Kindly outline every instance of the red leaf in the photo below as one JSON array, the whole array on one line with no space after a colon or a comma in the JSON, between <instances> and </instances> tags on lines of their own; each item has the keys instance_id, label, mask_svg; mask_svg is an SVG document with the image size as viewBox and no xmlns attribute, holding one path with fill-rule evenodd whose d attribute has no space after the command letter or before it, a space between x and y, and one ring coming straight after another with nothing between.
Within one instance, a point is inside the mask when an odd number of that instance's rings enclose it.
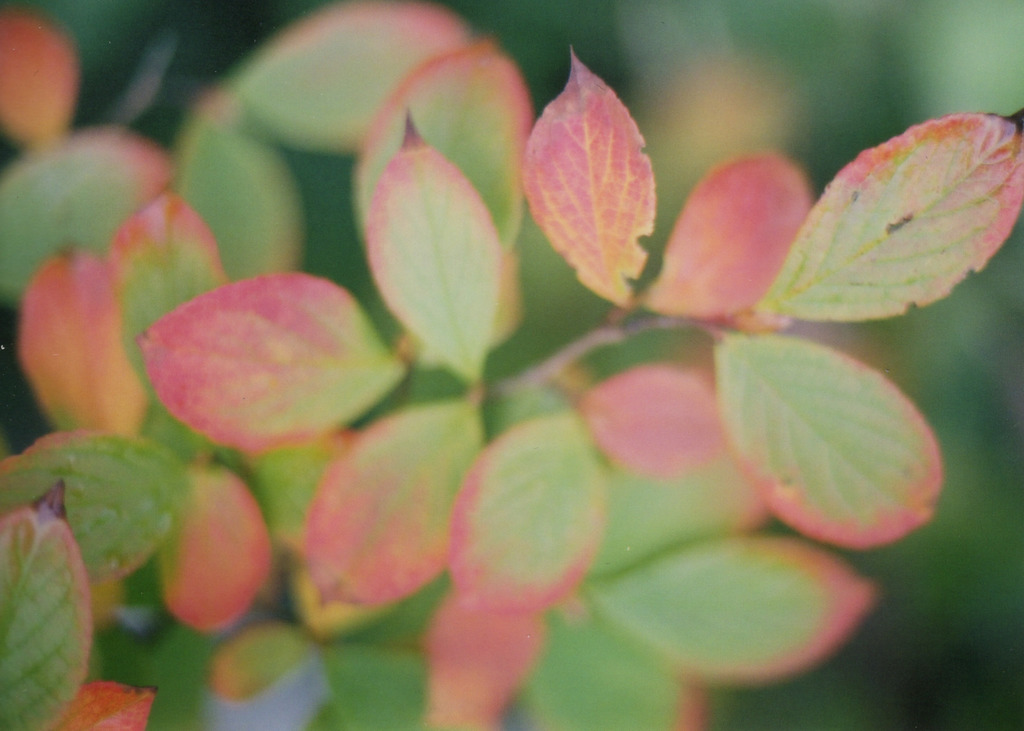
<instances>
[{"instance_id":1,"label":"red leaf","mask_svg":"<svg viewBox=\"0 0 1024 731\"><path fill-rule=\"evenodd\" d=\"M570 76L565 90L543 111L528 140L524 168L525 193L533 216L556 250L574 267L581 282L601 296L623 306L632 295L628 280L638 277L647 258L636 237L652 233L655 207L654 181L649 159L641 151L644 141L628 111L609 87L573 56Z\"/></svg>"},{"instance_id":2,"label":"red leaf","mask_svg":"<svg viewBox=\"0 0 1024 731\"><path fill-rule=\"evenodd\" d=\"M108 681L95 681L84 685L65 712L55 731L145 731L149 714L157 689L150 687L134 687Z\"/></svg>"},{"instance_id":3,"label":"red leaf","mask_svg":"<svg viewBox=\"0 0 1024 731\"><path fill-rule=\"evenodd\" d=\"M645 304L654 310L667 314L714 318L737 314L755 305L767 291L782 265L790 246L813 203L813 196L805 174L786 158L771 153L739 159L715 168L692 191L680 215L667 245L661 274L645 296Z\"/></svg>"}]
</instances>

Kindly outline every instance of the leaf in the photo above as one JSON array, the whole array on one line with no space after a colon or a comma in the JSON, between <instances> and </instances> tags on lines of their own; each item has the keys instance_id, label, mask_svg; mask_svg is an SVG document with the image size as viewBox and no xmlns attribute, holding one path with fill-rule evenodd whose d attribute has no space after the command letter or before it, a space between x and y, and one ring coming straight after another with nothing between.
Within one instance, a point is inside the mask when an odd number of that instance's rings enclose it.
<instances>
[{"instance_id":1,"label":"leaf","mask_svg":"<svg viewBox=\"0 0 1024 731\"><path fill-rule=\"evenodd\" d=\"M655 208L654 180L649 159L640 151L645 143L628 111L611 89L572 55L572 67L566 89L546 107L529 136L524 163L525 192L533 217L555 248L576 271L581 282L599 295L619 305L625 305L633 295L628 280L639 276L647 257L636 238L652 233Z\"/></svg>"},{"instance_id":2,"label":"leaf","mask_svg":"<svg viewBox=\"0 0 1024 731\"><path fill-rule=\"evenodd\" d=\"M167 541L163 543L159 554L161 584L167 609L182 623L204 632L223 628L240 617L249 607L269 573L271 557L270 540L257 503L241 480L227 469L216 467L193 467L190 472L190 490L187 504Z\"/></svg>"},{"instance_id":3,"label":"leaf","mask_svg":"<svg viewBox=\"0 0 1024 731\"><path fill-rule=\"evenodd\" d=\"M688 728L677 724L683 716L692 714L700 702L693 691L686 693L672 666L657 654L630 640L594 619L567 618L555 611L549 614L548 643L535 671L531 674L525 695L527 707L540 723L540 728L588 731L594 729L636 729L672 731Z\"/></svg>"},{"instance_id":4,"label":"leaf","mask_svg":"<svg viewBox=\"0 0 1024 731\"><path fill-rule=\"evenodd\" d=\"M486 353L494 339L502 261L502 248L485 204L460 171L435 150L425 144L410 126L404 145L382 172L369 210L366 233L370 268L381 295L400 321L424 343L429 352L471 382L480 378Z\"/></svg>"},{"instance_id":5,"label":"leaf","mask_svg":"<svg viewBox=\"0 0 1024 731\"><path fill-rule=\"evenodd\" d=\"M816 548L785 538L745 538L713 542L673 553L592 588L592 598L602 615L654 650L666 656L684 672L717 682L762 682L804 670L823 659L848 637L867 611L873 599L873 587L832 556Z\"/></svg>"},{"instance_id":6,"label":"leaf","mask_svg":"<svg viewBox=\"0 0 1024 731\"><path fill-rule=\"evenodd\" d=\"M57 251L77 246L99 252L105 251L113 234L126 217L165 188L170 178L170 164L164 152L149 141L122 130L99 128L76 134L62 141L60 145L23 156L5 168L0 175L0 295L10 303L17 299L40 263Z\"/></svg>"},{"instance_id":7,"label":"leaf","mask_svg":"<svg viewBox=\"0 0 1024 731\"><path fill-rule=\"evenodd\" d=\"M306 662L314 651L314 647L306 636L295 626L279 622L266 622L248 626L230 638L218 647L210 664L210 687L217 696L229 701L244 702L262 693Z\"/></svg>"},{"instance_id":8,"label":"leaf","mask_svg":"<svg viewBox=\"0 0 1024 731\"><path fill-rule=\"evenodd\" d=\"M703 538L718 537L750 529L762 521L767 513L763 501L751 480L747 479L729 453L723 452L706 464L673 479L653 479L621 472L613 472L608 485L608 523L600 549L591 566L590 576L608 575L638 564L665 550Z\"/></svg>"},{"instance_id":9,"label":"leaf","mask_svg":"<svg viewBox=\"0 0 1024 731\"><path fill-rule=\"evenodd\" d=\"M445 8L418 2L354 2L327 6L290 27L268 43L239 71L231 87L242 104L246 116L290 144L327 151L351 152L361 143L372 115L399 81L418 64L433 55L464 45L470 33L460 19Z\"/></svg>"},{"instance_id":10,"label":"leaf","mask_svg":"<svg viewBox=\"0 0 1024 731\"><path fill-rule=\"evenodd\" d=\"M91 581L95 583L124 577L144 562L168 533L181 505L187 489L184 467L170 452L160 445L145 439L90 432L63 432L44 436L21 454L0 461L0 511L35 500L59 480L65 484L68 521L81 550Z\"/></svg>"},{"instance_id":11,"label":"leaf","mask_svg":"<svg viewBox=\"0 0 1024 731\"><path fill-rule=\"evenodd\" d=\"M482 427L475 409L468 401L453 401L406 409L379 420L358 436L352 448L327 468L307 513L303 555L322 598L365 604L384 604L414 593L445 570L448 548L449 515L461 481L483 444Z\"/></svg>"},{"instance_id":12,"label":"leaf","mask_svg":"<svg viewBox=\"0 0 1024 731\"><path fill-rule=\"evenodd\" d=\"M428 700L427 723L431 727L455 728L498 728L503 714L538 658L544 642L545 626L541 614L492 612L469 609L463 605L455 594L450 594L435 613L425 639L428 668Z\"/></svg>"},{"instance_id":13,"label":"leaf","mask_svg":"<svg viewBox=\"0 0 1024 731\"><path fill-rule=\"evenodd\" d=\"M140 429L148 397L128 358L121 338L122 318L115 296L111 272L106 263L91 253L79 251L56 256L44 262L29 282L19 313L17 348L18 359L38 401L52 423L61 429L87 428L133 435Z\"/></svg>"},{"instance_id":14,"label":"leaf","mask_svg":"<svg viewBox=\"0 0 1024 731\"><path fill-rule=\"evenodd\" d=\"M33 731L51 726L85 679L92 638L92 630L87 577L78 548L62 515L61 488L50 485L53 490L33 508L23 507L0 517L0 623L0 726L8 731Z\"/></svg>"},{"instance_id":15,"label":"leaf","mask_svg":"<svg viewBox=\"0 0 1024 731\"><path fill-rule=\"evenodd\" d=\"M89 729L97 731L145 731L150 710L156 695L156 687L134 687L108 681L95 681L83 685L71 703L66 709L55 731L85 731Z\"/></svg>"},{"instance_id":16,"label":"leaf","mask_svg":"<svg viewBox=\"0 0 1024 731\"><path fill-rule=\"evenodd\" d=\"M384 395L402 376L402 366L381 344L361 308L347 291L324 279L298 273L261 276L229 284L195 298L162 318L140 337L147 372L161 402L181 421L217 442L251 452L316 437L359 415Z\"/></svg>"},{"instance_id":17,"label":"leaf","mask_svg":"<svg viewBox=\"0 0 1024 731\"><path fill-rule=\"evenodd\" d=\"M793 241L814 200L805 173L785 157L768 153L739 158L716 167L701 180L690 194L667 243L661 273L645 295L645 305L664 314L712 318L720 318L740 313L750 308L762 298L777 275Z\"/></svg>"},{"instance_id":18,"label":"leaf","mask_svg":"<svg viewBox=\"0 0 1024 731\"><path fill-rule=\"evenodd\" d=\"M59 28L42 15L27 9L8 7L0 11L0 127L12 140L25 145L42 147L55 141L65 134L72 120L78 93L80 69L73 41Z\"/></svg>"},{"instance_id":19,"label":"leaf","mask_svg":"<svg viewBox=\"0 0 1024 731\"><path fill-rule=\"evenodd\" d=\"M452 514L450 570L461 600L471 608L514 611L535 611L551 606L570 593L581 579L598 547L605 519L603 475L582 425L572 414L564 413L523 422L509 429L481 453L463 483Z\"/></svg>"},{"instance_id":20,"label":"leaf","mask_svg":"<svg viewBox=\"0 0 1024 731\"><path fill-rule=\"evenodd\" d=\"M422 729L426 689L426 671L424 662L419 655L407 650L347 643L344 647L329 649L325 654L325 665L334 709L343 722L332 727L355 731L376 731L380 729Z\"/></svg>"},{"instance_id":21,"label":"leaf","mask_svg":"<svg viewBox=\"0 0 1024 731\"><path fill-rule=\"evenodd\" d=\"M187 121L175 147L176 172L174 187L202 217L215 236L225 268L231 279L241 279L271 272L298 269L301 262L303 233L302 204L297 184L285 160L276 150L252 136L231 128L219 119L219 96L206 99L194 116Z\"/></svg>"},{"instance_id":22,"label":"leaf","mask_svg":"<svg viewBox=\"0 0 1024 731\"><path fill-rule=\"evenodd\" d=\"M722 415L730 439L759 485L772 512L811 537L861 549L895 540L930 519L941 487L942 469L938 444L923 417L899 390L880 374L850 358L822 346L787 337L729 335L716 346L717 376Z\"/></svg>"},{"instance_id":23,"label":"leaf","mask_svg":"<svg viewBox=\"0 0 1024 731\"><path fill-rule=\"evenodd\" d=\"M586 392L579 402L578 407L597 444L612 461L628 469L647 476L669 478L681 475L709 461L725 448L713 389L699 374L666 365L646 364L631 368L603 381Z\"/></svg>"},{"instance_id":24,"label":"leaf","mask_svg":"<svg viewBox=\"0 0 1024 731\"><path fill-rule=\"evenodd\" d=\"M1008 236L1019 213L1024 195L1024 155L1021 150L1021 119L981 114L956 114L917 125L880 146L863 152L837 175L809 214L779 275L755 310L812 320L858 320L899 315L910 305L925 305L943 297L972 270L980 270Z\"/></svg>"},{"instance_id":25,"label":"leaf","mask_svg":"<svg viewBox=\"0 0 1024 731\"><path fill-rule=\"evenodd\" d=\"M360 216L365 221L380 174L390 159L400 148L407 117L413 118L417 130L430 145L460 169L485 202L504 246L510 249L520 228L522 199L521 176L522 157L533 120L532 105L527 87L515 63L496 48L492 41L486 40L433 57L409 74L387 99L374 117L356 169L357 202Z\"/></svg>"}]
</instances>

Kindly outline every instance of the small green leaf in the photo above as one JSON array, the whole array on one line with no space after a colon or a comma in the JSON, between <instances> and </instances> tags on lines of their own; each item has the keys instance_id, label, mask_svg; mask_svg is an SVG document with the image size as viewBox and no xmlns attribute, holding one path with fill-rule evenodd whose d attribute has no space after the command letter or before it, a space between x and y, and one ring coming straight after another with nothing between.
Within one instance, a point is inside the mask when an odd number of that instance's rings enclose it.
<instances>
[{"instance_id":1,"label":"small green leaf","mask_svg":"<svg viewBox=\"0 0 1024 731\"><path fill-rule=\"evenodd\" d=\"M0 681L0 726L7 731L34 731L52 726L85 679L92 637L92 625L88 582L80 553L67 525L48 501L44 501L35 509L24 507L0 517Z\"/></svg>"},{"instance_id":2,"label":"small green leaf","mask_svg":"<svg viewBox=\"0 0 1024 731\"><path fill-rule=\"evenodd\" d=\"M423 727L426 696L426 663L419 654L403 650L352 644L329 649L325 654L325 666L337 716L345 722L340 726L348 731L377 731L381 729L419 729Z\"/></svg>"},{"instance_id":3,"label":"small green leaf","mask_svg":"<svg viewBox=\"0 0 1024 731\"><path fill-rule=\"evenodd\" d=\"M60 432L41 438L21 455L12 456L0 462L0 510L27 503L39 497L60 479L65 483L68 521L79 545L92 583L125 576L145 561L169 531L188 488L184 465L162 446L144 439L89 432Z\"/></svg>"},{"instance_id":4,"label":"small green leaf","mask_svg":"<svg viewBox=\"0 0 1024 731\"><path fill-rule=\"evenodd\" d=\"M293 625L277 622L267 622L248 626L218 647L210 664L210 687L219 697L231 701L242 702L260 694L306 661L315 650L311 640L298 628Z\"/></svg>"},{"instance_id":5,"label":"small green leaf","mask_svg":"<svg viewBox=\"0 0 1024 731\"><path fill-rule=\"evenodd\" d=\"M810 536L847 546L863 548L896 540L931 518L942 482L941 456L933 432L911 402L878 372L828 348L791 337L729 335L716 345L717 382L723 419L730 439L762 490L767 503L777 516Z\"/></svg>"},{"instance_id":6,"label":"small green leaf","mask_svg":"<svg viewBox=\"0 0 1024 731\"><path fill-rule=\"evenodd\" d=\"M679 551L592 587L591 597L603 616L675 663L680 669L714 681L762 681L808 668L834 650L855 628L871 604L873 593L871 585L829 554L790 538L729 539Z\"/></svg>"},{"instance_id":7,"label":"small green leaf","mask_svg":"<svg viewBox=\"0 0 1024 731\"><path fill-rule=\"evenodd\" d=\"M859 320L899 315L910 305L925 305L945 296L967 273L981 269L1009 235L1024 200L1024 157L1019 121L986 114L955 114L921 124L875 148L864 151L831 182L801 228L780 273L755 310L811 320Z\"/></svg>"}]
</instances>

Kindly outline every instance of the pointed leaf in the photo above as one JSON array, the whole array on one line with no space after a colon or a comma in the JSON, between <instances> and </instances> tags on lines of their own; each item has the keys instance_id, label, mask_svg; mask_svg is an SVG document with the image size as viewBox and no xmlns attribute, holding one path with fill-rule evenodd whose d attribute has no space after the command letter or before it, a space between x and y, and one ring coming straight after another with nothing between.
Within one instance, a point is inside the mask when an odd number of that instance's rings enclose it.
<instances>
[{"instance_id":1,"label":"pointed leaf","mask_svg":"<svg viewBox=\"0 0 1024 731\"><path fill-rule=\"evenodd\" d=\"M370 267L385 302L408 329L425 344L431 354L442 360L467 380L474 381L480 377L485 355L494 338L502 260L501 246L489 213L480 197L459 170L434 149L426 145L411 128L403 146L382 172L370 207L366 233Z\"/></svg>"},{"instance_id":2,"label":"pointed leaf","mask_svg":"<svg viewBox=\"0 0 1024 731\"><path fill-rule=\"evenodd\" d=\"M388 161L400 149L407 115L414 120L417 130L428 143L459 168L486 203L504 245L509 248L515 240L521 220L521 161L533 119L532 105L527 87L516 65L488 40L429 59L406 78L385 102L374 118L356 170L358 210L364 222L379 177Z\"/></svg>"},{"instance_id":3,"label":"pointed leaf","mask_svg":"<svg viewBox=\"0 0 1024 731\"><path fill-rule=\"evenodd\" d=\"M685 371L667 365L647 364L629 369L607 379L585 393L578 406L599 447L617 464L643 475L666 478L676 477L711 460L725 448L714 393L710 386L698 373Z\"/></svg>"},{"instance_id":4,"label":"pointed leaf","mask_svg":"<svg viewBox=\"0 0 1024 731\"><path fill-rule=\"evenodd\" d=\"M61 517L59 487L52 500L42 500L36 508L23 507L0 517L0 649L0 727L9 731L33 731L51 726L85 679L92 637L88 582L81 556L66 522Z\"/></svg>"},{"instance_id":5,"label":"pointed leaf","mask_svg":"<svg viewBox=\"0 0 1024 731\"><path fill-rule=\"evenodd\" d=\"M791 337L730 335L716 346L719 397L726 431L776 515L808 535L842 545L863 548L895 540L930 519L942 482L941 458L934 435L919 412L897 388L876 371L830 349Z\"/></svg>"},{"instance_id":6,"label":"pointed leaf","mask_svg":"<svg viewBox=\"0 0 1024 731\"><path fill-rule=\"evenodd\" d=\"M622 306L632 297L628 280L638 278L647 257L636 238L652 233L655 207L654 181L649 158L640 150L645 143L630 115L613 91L573 56L570 76L565 90L545 108L529 137L524 164L524 186L532 215L553 246L576 271L581 282L602 297Z\"/></svg>"},{"instance_id":7,"label":"pointed leaf","mask_svg":"<svg viewBox=\"0 0 1024 731\"><path fill-rule=\"evenodd\" d=\"M436 54L464 44L470 34L461 20L447 9L421 2L353 2L332 4L294 24L262 48L240 72L232 85L248 117L290 144L331 151L352 151L358 146L376 109L400 80L420 62Z\"/></svg>"},{"instance_id":8,"label":"pointed leaf","mask_svg":"<svg viewBox=\"0 0 1024 731\"><path fill-rule=\"evenodd\" d=\"M1024 200L1024 155L1022 151L1021 116L1010 119L984 114L955 114L918 125L878 147L863 152L836 176L807 218L780 273L757 310L812 320L860 320L901 314L910 304L924 305L943 297L970 272L981 269L1010 233Z\"/></svg>"},{"instance_id":9,"label":"pointed leaf","mask_svg":"<svg viewBox=\"0 0 1024 731\"><path fill-rule=\"evenodd\" d=\"M11 302L18 297L39 264L53 253L71 247L81 247L97 252L105 251L115 230L129 215L160 192L170 180L170 164L163 151L150 142L125 131L114 129L94 129L71 136L58 146L23 156L0 172L0 295Z\"/></svg>"},{"instance_id":10,"label":"pointed leaf","mask_svg":"<svg viewBox=\"0 0 1024 731\"><path fill-rule=\"evenodd\" d=\"M249 626L220 645L213 656L210 667L210 687L219 697L231 701L242 702L257 696L303 664L315 650L311 642L296 626L277 622L268 622Z\"/></svg>"},{"instance_id":11,"label":"pointed leaf","mask_svg":"<svg viewBox=\"0 0 1024 731\"><path fill-rule=\"evenodd\" d=\"M239 477L223 468L192 468L190 475L191 488L187 503L171 535L162 546L159 554L163 595L169 611L181 622L200 631L211 631L228 625L246 611L269 573L271 556L269 536L257 503Z\"/></svg>"},{"instance_id":12,"label":"pointed leaf","mask_svg":"<svg viewBox=\"0 0 1024 731\"><path fill-rule=\"evenodd\" d=\"M381 344L361 308L347 291L324 279L300 273L261 276L226 285L187 302L159 320L140 339L148 375L162 403L175 417L217 442L252 451L315 437L360 414L385 394L402 375L402 367Z\"/></svg>"},{"instance_id":13,"label":"pointed leaf","mask_svg":"<svg viewBox=\"0 0 1024 731\"><path fill-rule=\"evenodd\" d=\"M65 711L55 731L145 731L151 707L156 695L156 687L134 687L108 681L95 681L82 686L72 702Z\"/></svg>"},{"instance_id":14,"label":"pointed leaf","mask_svg":"<svg viewBox=\"0 0 1024 731\"><path fill-rule=\"evenodd\" d=\"M605 518L603 476L582 424L571 414L564 413L523 422L511 428L487 447L474 464L459 493L452 517L450 570L461 599L469 606L484 609L530 611L549 607L570 593L581 579L599 543Z\"/></svg>"},{"instance_id":15,"label":"pointed leaf","mask_svg":"<svg viewBox=\"0 0 1024 731\"><path fill-rule=\"evenodd\" d=\"M218 121L216 108L219 99L215 97L203 105L182 131L175 148L176 167L175 188L195 209L214 233L225 268L231 279L240 279L271 272L297 269L301 261L303 234L302 206L297 183L284 159L276 150L252 136L233 129Z\"/></svg>"},{"instance_id":16,"label":"pointed leaf","mask_svg":"<svg viewBox=\"0 0 1024 731\"><path fill-rule=\"evenodd\" d=\"M115 297L111 273L106 263L88 252L69 252L47 260L33 276L25 293L19 313L18 359L38 401L53 424L62 429L86 428L129 434L136 433L141 425L147 402L146 394L128 359L122 339L122 316Z\"/></svg>"},{"instance_id":17,"label":"pointed leaf","mask_svg":"<svg viewBox=\"0 0 1024 731\"><path fill-rule=\"evenodd\" d=\"M546 627L539 613L503 613L474 610L466 607L451 593L434 614L425 639L428 664L428 725L447 728L498 728L503 714L540 654L544 641Z\"/></svg>"},{"instance_id":18,"label":"pointed leaf","mask_svg":"<svg viewBox=\"0 0 1024 731\"><path fill-rule=\"evenodd\" d=\"M602 615L677 664L682 670L715 681L760 682L803 670L820 661L843 642L860 621L874 599L872 586L834 557L789 538L730 539L676 552L594 587L591 595Z\"/></svg>"},{"instance_id":19,"label":"pointed leaf","mask_svg":"<svg viewBox=\"0 0 1024 731\"><path fill-rule=\"evenodd\" d=\"M414 593L444 570L447 560L449 519L456 492L472 461L483 446L483 433L475 407L466 400L411 408L379 420L357 437L352 449L328 467L307 514L304 554L312 576L323 598L370 604L387 603Z\"/></svg>"},{"instance_id":20,"label":"pointed leaf","mask_svg":"<svg viewBox=\"0 0 1024 731\"><path fill-rule=\"evenodd\" d=\"M80 72L77 55L72 40L61 30L41 15L26 9L8 7L0 11L0 128L14 141L32 146L41 146L56 140L66 132L72 119L77 99Z\"/></svg>"},{"instance_id":21,"label":"pointed leaf","mask_svg":"<svg viewBox=\"0 0 1024 731\"><path fill-rule=\"evenodd\" d=\"M60 479L65 484L68 520L79 545L92 583L124 577L144 562L168 533L187 490L184 466L161 445L144 439L89 432L61 432L41 438L22 454L9 457L0 462L0 511L38 498Z\"/></svg>"},{"instance_id":22,"label":"pointed leaf","mask_svg":"<svg viewBox=\"0 0 1024 731\"><path fill-rule=\"evenodd\" d=\"M762 298L777 275L793 241L813 202L810 185L803 171L786 158L773 154L762 154L738 159L716 167L701 180L690 194L667 243L661 273L645 296L645 304L652 309L666 314L713 318L725 317L747 310Z\"/></svg>"}]
</instances>

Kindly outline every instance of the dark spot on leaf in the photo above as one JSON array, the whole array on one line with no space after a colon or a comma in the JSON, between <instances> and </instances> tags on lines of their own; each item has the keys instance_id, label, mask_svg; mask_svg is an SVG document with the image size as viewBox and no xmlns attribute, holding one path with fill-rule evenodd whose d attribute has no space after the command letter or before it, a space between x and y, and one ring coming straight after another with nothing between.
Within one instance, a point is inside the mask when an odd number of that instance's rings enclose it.
<instances>
[{"instance_id":1,"label":"dark spot on leaf","mask_svg":"<svg viewBox=\"0 0 1024 731\"><path fill-rule=\"evenodd\" d=\"M890 235L900 229L914 219L914 214L911 213L904 216L897 221L887 224L886 229L886 234Z\"/></svg>"},{"instance_id":2,"label":"dark spot on leaf","mask_svg":"<svg viewBox=\"0 0 1024 731\"><path fill-rule=\"evenodd\" d=\"M860 196L860 191L858 190L854 190L851 195L850 200L851 204L857 202Z\"/></svg>"}]
</instances>

